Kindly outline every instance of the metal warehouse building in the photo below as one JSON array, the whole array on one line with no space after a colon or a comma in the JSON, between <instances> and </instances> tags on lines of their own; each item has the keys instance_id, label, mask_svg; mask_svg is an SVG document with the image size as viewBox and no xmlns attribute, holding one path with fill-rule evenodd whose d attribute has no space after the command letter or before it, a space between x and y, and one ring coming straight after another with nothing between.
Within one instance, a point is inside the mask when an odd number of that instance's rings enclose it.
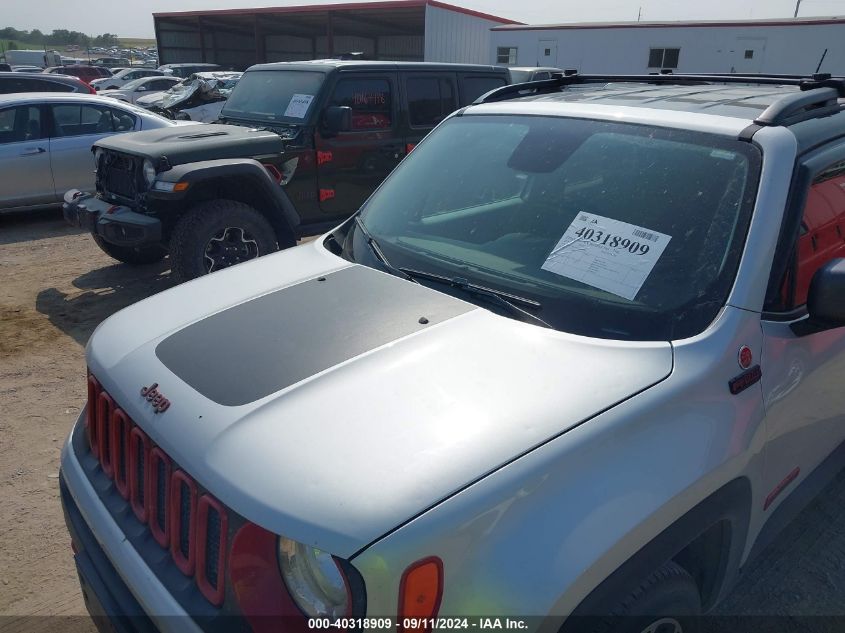
<instances>
[{"instance_id":1,"label":"metal warehouse building","mask_svg":"<svg viewBox=\"0 0 845 633\"><path fill-rule=\"evenodd\" d=\"M817 71L845 75L845 17L731 21L588 23L531 26L521 25L500 25L493 28L489 62L522 66L550 66L576 69L584 73L646 73L668 68L681 72L701 73L710 72L808 74Z\"/></svg>"},{"instance_id":2,"label":"metal warehouse building","mask_svg":"<svg viewBox=\"0 0 845 633\"><path fill-rule=\"evenodd\" d=\"M160 63L208 62L238 69L257 63L277 61L292 61L327 58L350 52L363 52L366 58L380 60L488 63L491 27L520 23L432 0L401 0L396 1L269 8L198 11L153 14Z\"/></svg>"}]
</instances>

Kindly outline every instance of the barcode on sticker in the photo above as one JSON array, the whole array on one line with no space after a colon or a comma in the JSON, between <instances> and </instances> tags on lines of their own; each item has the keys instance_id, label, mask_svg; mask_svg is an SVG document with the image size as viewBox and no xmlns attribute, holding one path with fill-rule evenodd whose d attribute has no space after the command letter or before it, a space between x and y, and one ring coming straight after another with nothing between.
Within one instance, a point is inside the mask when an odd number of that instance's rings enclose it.
<instances>
[{"instance_id":1,"label":"barcode on sticker","mask_svg":"<svg viewBox=\"0 0 845 633\"><path fill-rule=\"evenodd\" d=\"M637 229L634 229L632 232L634 236L638 237L654 242L658 242L659 238L655 234Z\"/></svg>"}]
</instances>

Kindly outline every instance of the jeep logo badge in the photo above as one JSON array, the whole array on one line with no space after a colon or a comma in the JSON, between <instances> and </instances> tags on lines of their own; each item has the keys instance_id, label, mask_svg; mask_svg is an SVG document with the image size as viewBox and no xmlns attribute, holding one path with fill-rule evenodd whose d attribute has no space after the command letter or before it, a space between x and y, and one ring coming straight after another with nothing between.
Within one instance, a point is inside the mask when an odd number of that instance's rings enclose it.
<instances>
[{"instance_id":1,"label":"jeep logo badge","mask_svg":"<svg viewBox=\"0 0 845 633\"><path fill-rule=\"evenodd\" d=\"M161 413L167 410L171 404L169 400L160 393L158 389L158 383L154 383L148 387L142 387L140 391L140 395L153 405L154 410L156 414Z\"/></svg>"}]
</instances>

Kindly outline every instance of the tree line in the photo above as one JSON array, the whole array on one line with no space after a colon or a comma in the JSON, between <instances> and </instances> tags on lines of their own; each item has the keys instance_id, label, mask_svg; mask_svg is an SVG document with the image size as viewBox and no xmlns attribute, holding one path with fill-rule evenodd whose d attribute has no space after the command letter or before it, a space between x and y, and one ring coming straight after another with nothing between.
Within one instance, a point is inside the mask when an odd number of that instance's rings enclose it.
<instances>
[{"instance_id":1,"label":"tree line","mask_svg":"<svg viewBox=\"0 0 845 633\"><path fill-rule=\"evenodd\" d=\"M106 48L119 45L117 34L106 33L92 37L82 32L59 29L54 30L49 34L44 33L37 28L30 31L16 29L12 27L0 28L0 41L7 41L6 50L14 49L14 41L45 47L75 45L85 48L94 46Z\"/></svg>"}]
</instances>

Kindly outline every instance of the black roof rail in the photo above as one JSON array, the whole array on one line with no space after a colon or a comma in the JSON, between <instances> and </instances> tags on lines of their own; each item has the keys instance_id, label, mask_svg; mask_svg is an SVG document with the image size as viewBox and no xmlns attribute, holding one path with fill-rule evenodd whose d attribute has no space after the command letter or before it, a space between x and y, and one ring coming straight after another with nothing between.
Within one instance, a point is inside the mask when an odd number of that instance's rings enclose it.
<instances>
[{"instance_id":1,"label":"black roof rail","mask_svg":"<svg viewBox=\"0 0 845 633\"><path fill-rule=\"evenodd\" d=\"M787 94L771 105L755 120L755 124L768 126L781 124L786 119L816 109L828 113L831 107L837 106L837 99L845 97L845 77L832 77L828 74L816 74L811 76L754 74L750 75L724 74L660 74L638 75L590 75L553 73L552 79L508 85L493 90L479 97L472 105L496 102L536 94L546 94L558 92L570 86L597 83L642 83L676 85L739 84L778 85L789 85L798 87L802 92Z\"/></svg>"}]
</instances>

